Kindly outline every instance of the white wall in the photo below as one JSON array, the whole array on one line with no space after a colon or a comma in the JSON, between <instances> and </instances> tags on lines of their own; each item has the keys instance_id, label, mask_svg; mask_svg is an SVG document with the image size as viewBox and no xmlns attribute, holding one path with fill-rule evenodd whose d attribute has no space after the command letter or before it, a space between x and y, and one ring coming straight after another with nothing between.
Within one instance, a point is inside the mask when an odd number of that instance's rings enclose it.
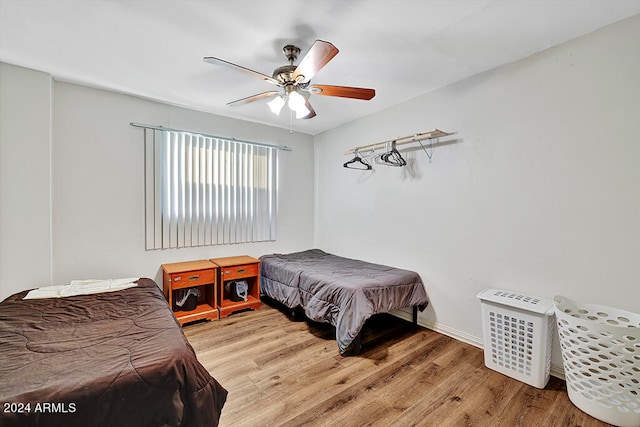
<instances>
[{"instance_id":1,"label":"white wall","mask_svg":"<svg viewBox=\"0 0 640 427\"><path fill-rule=\"evenodd\" d=\"M419 319L424 324L479 344L482 338L481 313L476 294L485 288L502 288L549 298L559 294L584 301L640 312L639 270L640 244L640 17L636 16L525 59L482 74L315 137L316 182L315 245L332 253L417 270L424 280L432 303ZM435 148L431 163L418 144L401 150L410 163L406 168L395 168L375 165L372 173L344 169L341 165L351 157L343 155L346 149L435 128L457 133L450 144ZM561 360L556 347L553 359L557 367Z\"/></svg>"},{"instance_id":2,"label":"white wall","mask_svg":"<svg viewBox=\"0 0 640 427\"><path fill-rule=\"evenodd\" d=\"M50 187L51 77L44 73L0 63L0 300L19 289L51 284L51 192Z\"/></svg>"},{"instance_id":3,"label":"white wall","mask_svg":"<svg viewBox=\"0 0 640 427\"><path fill-rule=\"evenodd\" d=\"M288 252L311 247L313 234L313 137L277 128L225 118L106 91L54 81L46 99L34 99L21 115L27 122L14 125L11 135L4 131L4 123L13 117L2 110L3 132L0 144L3 161L2 176L2 240L1 265L14 264L12 269L0 276L0 299L20 290L45 284L60 284L76 278L140 276L153 278L161 284L161 263L245 254L255 256L273 252ZM278 238L276 242L151 251L145 251L144 232L143 129L129 126L130 122L160 125L241 139L292 146L293 152L279 152L279 207ZM3 64L3 86L5 81L5 69L16 70L16 79L28 82L12 92L2 90L2 107L26 96L31 89L30 76L33 72L51 82L46 74ZM39 144L36 164L28 164L19 157L29 147L18 140ZM51 130L51 148L49 153L49 137L18 135L22 128ZM33 258L42 247L49 250L41 263L36 263ZM16 174L20 178L5 186L5 177ZM27 232L9 230L12 223L25 227ZM9 204L15 205L10 216L5 213ZM35 221L28 216L38 213ZM14 165L5 171L4 164ZM40 225L51 227L42 231Z\"/></svg>"}]
</instances>

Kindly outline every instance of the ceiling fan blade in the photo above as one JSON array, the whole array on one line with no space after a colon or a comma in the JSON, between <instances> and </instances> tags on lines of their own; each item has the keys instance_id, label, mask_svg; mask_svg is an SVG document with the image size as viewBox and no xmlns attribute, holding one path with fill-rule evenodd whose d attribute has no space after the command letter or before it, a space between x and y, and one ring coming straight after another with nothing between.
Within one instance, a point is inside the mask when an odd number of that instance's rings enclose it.
<instances>
[{"instance_id":1,"label":"ceiling fan blade","mask_svg":"<svg viewBox=\"0 0 640 427\"><path fill-rule=\"evenodd\" d=\"M375 89L340 86L324 85L313 85L308 88L310 92L316 95L331 96L365 100L371 100L375 95Z\"/></svg>"},{"instance_id":2,"label":"ceiling fan blade","mask_svg":"<svg viewBox=\"0 0 640 427\"><path fill-rule=\"evenodd\" d=\"M223 65L234 69L239 70L259 78L267 82L280 86L280 82L266 75L232 63L218 58L212 57L204 57L203 60L208 63L219 65Z\"/></svg>"},{"instance_id":3,"label":"ceiling fan blade","mask_svg":"<svg viewBox=\"0 0 640 427\"><path fill-rule=\"evenodd\" d=\"M316 116L316 113L311 104L309 101L309 99L305 97L305 105L309 112L305 117L302 117L302 119L310 119Z\"/></svg>"},{"instance_id":4,"label":"ceiling fan blade","mask_svg":"<svg viewBox=\"0 0 640 427\"><path fill-rule=\"evenodd\" d=\"M328 42L320 40L316 40L310 49L293 72L292 77L295 80L302 79L298 82L307 82L311 80L315 74L327 64L339 51L334 45Z\"/></svg>"},{"instance_id":5,"label":"ceiling fan blade","mask_svg":"<svg viewBox=\"0 0 640 427\"><path fill-rule=\"evenodd\" d=\"M240 99L227 103L227 106L238 106L246 104L257 101L263 99L273 97L282 93L279 91L269 91L247 97Z\"/></svg>"}]
</instances>

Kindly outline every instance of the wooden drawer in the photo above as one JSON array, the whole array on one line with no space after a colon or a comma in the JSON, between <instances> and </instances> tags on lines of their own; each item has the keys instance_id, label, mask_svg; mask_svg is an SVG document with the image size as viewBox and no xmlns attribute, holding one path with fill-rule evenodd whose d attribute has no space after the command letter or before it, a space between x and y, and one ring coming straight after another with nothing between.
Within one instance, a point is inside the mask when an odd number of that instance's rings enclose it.
<instances>
[{"instance_id":1,"label":"wooden drawer","mask_svg":"<svg viewBox=\"0 0 640 427\"><path fill-rule=\"evenodd\" d=\"M221 275L221 279L225 281L228 280L238 279L248 277L253 277L258 276L259 272L259 264L254 264L240 265L226 268L220 267Z\"/></svg>"},{"instance_id":2,"label":"wooden drawer","mask_svg":"<svg viewBox=\"0 0 640 427\"><path fill-rule=\"evenodd\" d=\"M215 283L215 270L213 267L212 269L187 271L171 274L172 289L174 290L184 288Z\"/></svg>"}]
</instances>

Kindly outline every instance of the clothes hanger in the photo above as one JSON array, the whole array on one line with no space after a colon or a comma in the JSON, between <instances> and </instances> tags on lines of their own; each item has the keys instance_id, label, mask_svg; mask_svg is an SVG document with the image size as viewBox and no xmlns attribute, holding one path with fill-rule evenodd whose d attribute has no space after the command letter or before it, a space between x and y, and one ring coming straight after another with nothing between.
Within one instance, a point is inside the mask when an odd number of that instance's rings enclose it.
<instances>
[{"instance_id":1,"label":"clothes hanger","mask_svg":"<svg viewBox=\"0 0 640 427\"><path fill-rule=\"evenodd\" d=\"M396 147L396 142L392 140L391 144L391 148L386 150L387 151L376 158L376 163L392 166L399 167L406 166L407 162L397 150Z\"/></svg>"},{"instance_id":2,"label":"clothes hanger","mask_svg":"<svg viewBox=\"0 0 640 427\"><path fill-rule=\"evenodd\" d=\"M360 156L357 150L355 153L355 157L351 160L343 164L343 167L351 169L362 170L371 170L372 168L371 164L366 160L361 157ZM354 166L349 166L352 165Z\"/></svg>"}]
</instances>

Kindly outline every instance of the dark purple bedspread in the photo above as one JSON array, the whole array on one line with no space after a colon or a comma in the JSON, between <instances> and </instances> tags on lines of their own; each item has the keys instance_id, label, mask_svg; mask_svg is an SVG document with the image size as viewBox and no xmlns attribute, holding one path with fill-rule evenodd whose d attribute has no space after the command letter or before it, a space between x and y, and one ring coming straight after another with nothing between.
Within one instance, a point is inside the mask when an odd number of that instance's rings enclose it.
<instances>
[{"instance_id":1,"label":"dark purple bedspread","mask_svg":"<svg viewBox=\"0 0 640 427\"><path fill-rule=\"evenodd\" d=\"M374 314L387 312L406 307L417 306L422 310L429 303L422 280L416 272L333 255L318 249L313 249L296 253L266 255L261 257L261 291L266 295L291 307L301 306L309 319L333 324L336 328L336 338L339 350L343 353L359 333L366 320Z\"/></svg>"},{"instance_id":2,"label":"dark purple bedspread","mask_svg":"<svg viewBox=\"0 0 640 427\"><path fill-rule=\"evenodd\" d=\"M228 393L198 361L158 286L151 279L140 279L137 287L114 292L52 299L22 300L27 291L10 296L0 304L0 426L51 425L78 426L216 426Z\"/></svg>"}]
</instances>

